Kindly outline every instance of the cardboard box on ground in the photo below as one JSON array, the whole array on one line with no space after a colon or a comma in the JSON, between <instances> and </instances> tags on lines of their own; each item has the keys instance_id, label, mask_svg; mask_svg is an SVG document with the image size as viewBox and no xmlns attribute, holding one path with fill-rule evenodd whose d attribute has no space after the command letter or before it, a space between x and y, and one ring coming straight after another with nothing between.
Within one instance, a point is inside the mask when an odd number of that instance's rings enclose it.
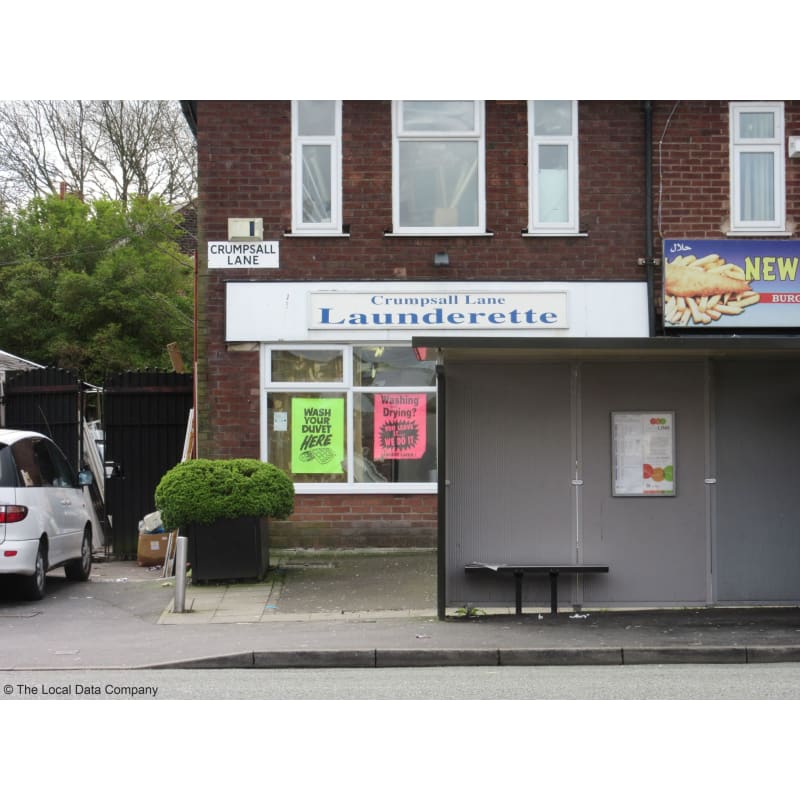
<instances>
[{"instance_id":1,"label":"cardboard box on ground","mask_svg":"<svg viewBox=\"0 0 800 800\"><path fill-rule=\"evenodd\" d=\"M145 516L140 523L137 553L137 561L140 566L162 566L167 556L169 539L172 533L164 530L159 512L154 512Z\"/></svg>"}]
</instances>

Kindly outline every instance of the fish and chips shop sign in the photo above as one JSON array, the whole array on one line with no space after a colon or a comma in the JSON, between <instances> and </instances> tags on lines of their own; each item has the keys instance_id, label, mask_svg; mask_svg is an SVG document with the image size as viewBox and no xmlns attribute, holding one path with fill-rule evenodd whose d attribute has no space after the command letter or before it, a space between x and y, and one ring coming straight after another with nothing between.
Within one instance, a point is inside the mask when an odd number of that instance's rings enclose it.
<instances>
[{"instance_id":1,"label":"fish and chips shop sign","mask_svg":"<svg viewBox=\"0 0 800 800\"><path fill-rule=\"evenodd\" d=\"M663 282L664 324L666 328L706 329L783 328L800 326L800 242L760 240L691 240L679 239L664 241L664 278Z\"/></svg>"}]
</instances>

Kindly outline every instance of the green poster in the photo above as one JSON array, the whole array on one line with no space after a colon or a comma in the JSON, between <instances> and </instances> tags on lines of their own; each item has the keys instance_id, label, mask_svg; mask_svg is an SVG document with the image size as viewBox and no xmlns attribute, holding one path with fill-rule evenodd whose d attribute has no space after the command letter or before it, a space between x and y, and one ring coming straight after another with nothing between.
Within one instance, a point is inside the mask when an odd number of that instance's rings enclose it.
<instances>
[{"instance_id":1,"label":"green poster","mask_svg":"<svg viewBox=\"0 0 800 800\"><path fill-rule=\"evenodd\" d=\"M300 398L296 397L292 399L291 414L291 472L298 474L343 474L345 454L344 398Z\"/></svg>"}]
</instances>

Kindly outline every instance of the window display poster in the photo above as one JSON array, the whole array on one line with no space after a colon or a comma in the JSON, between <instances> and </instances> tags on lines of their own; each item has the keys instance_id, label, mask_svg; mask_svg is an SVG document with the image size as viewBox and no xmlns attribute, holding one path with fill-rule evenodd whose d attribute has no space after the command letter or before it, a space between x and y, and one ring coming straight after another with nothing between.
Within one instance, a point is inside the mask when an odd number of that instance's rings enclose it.
<instances>
[{"instance_id":1,"label":"window display poster","mask_svg":"<svg viewBox=\"0 0 800 800\"><path fill-rule=\"evenodd\" d=\"M426 451L426 417L427 395L423 393L406 394L402 393L382 394L375 394L374 417L374 460L399 459L421 459Z\"/></svg>"},{"instance_id":2,"label":"window display poster","mask_svg":"<svg viewBox=\"0 0 800 800\"><path fill-rule=\"evenodd\" d=\"M613 495L654 496L675 496L674 455L674 414L670 412L612 412L613 472Z\"/></svg>"},{"instance_id":3,"label":"window display poster","mask_svg":"<svg viewBox=\"0 0 800 800\"><path fill-rule=\"evenodd\" d=\"M291 409L291 472L298 474L340 474L344 473L345 449L344 398L311 398L293 397Z\"/></svg>"}]
</instances>

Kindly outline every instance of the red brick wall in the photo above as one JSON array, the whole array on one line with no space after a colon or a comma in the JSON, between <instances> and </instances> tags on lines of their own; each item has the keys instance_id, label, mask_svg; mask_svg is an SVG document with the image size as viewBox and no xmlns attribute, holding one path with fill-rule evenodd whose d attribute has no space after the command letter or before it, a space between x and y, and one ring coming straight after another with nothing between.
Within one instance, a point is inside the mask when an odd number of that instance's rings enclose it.
<instances>
[{"instance_id":1,"label":"red brick wall","mask_svg":"<svg viewBox=\"0 0 800 800\"><path fill-rule=\"evenodd\" d=\"M653 129L654 149L654 226L659 248L662 238L723 238L729 229L730 221L729 101L662 101L654 105ZM787 229L794 230L796 222L795 210L800 200L800 160L786 159L786 189ZM785 105L785 132L787 136L800 134L800 103L787 101Z\"/></svg>"},{"instance_id":2,"label":"red brick wall","mask_svg":"<svg viewBox=\"0 0 800 800\"><path fill-rule=\"evenodd\" d=\"M425 237L384 237L392 225L391 106L388 101L345 101L343 115L343 217L352 234L347 239L281 238L291 225L291 149L289 101L198 103L198 133L201 200L200 227L203 240L226 240L228 216L263 217L265 239L281 239L281 269L267 276L269 280L346 280L353 279L464 280L643 279L637 260L642 254L644 231L643 113L639 101L608 103L593 101L580 103L580 180L581 227L588 237L523 238L520 233L527 225L527 110L525 101L486 103L487 226L492 237L447 237L444 241L451 258L446 274L432 266L432 256L443 240ZM210 279L219 286L226 277L265 279L262 273L228 270Z\"/></svg>"},{"instance_id":3,"label":"red brick wall","mask_svg":"<svg viewBox=\"0 0 800 800\"><path fill-rule=\"evenodd\" d=\"M234 276L230 271L208 273L206 241L228 240L228 217L265 217L265 236L278 239L281 230L289 224L290 216L282 223L278 222L289 198L290 168L290 103L245 103L233 101L215 101L198 103L199 236L198 317L198 450L200 457L259 457L259 365L257 352L229 352L225 343L225 279ZM266 218L273 220L267 235ZM237 271L239 278L248 271Z\"/></svg>"},{"instance_id":4,"label":"red brick wall","mask_svg":"<svg viewBox=\"0 0 800 800\"><path fill-rule=\"evenodd\" d=\"M271 547L430 547L436 544L437 517L436 510L437 497L433 495L297 495L295 499L295 512L288 521L271 521Z\"/></svg>"}]
</instances>

